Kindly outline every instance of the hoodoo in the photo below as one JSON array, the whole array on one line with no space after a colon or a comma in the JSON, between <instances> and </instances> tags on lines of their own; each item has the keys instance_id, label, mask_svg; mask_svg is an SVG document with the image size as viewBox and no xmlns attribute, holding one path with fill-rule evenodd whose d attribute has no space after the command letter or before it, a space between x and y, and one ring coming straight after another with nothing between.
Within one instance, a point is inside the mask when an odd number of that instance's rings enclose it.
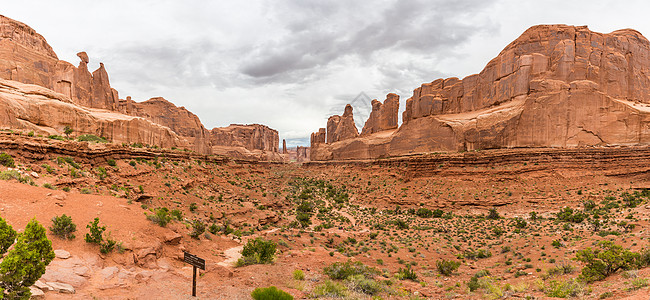
<instances>
[{"instance_id":1,"label":"hoodoo","mask_svg":"<svg viewBox=\"0 0 650 300\"><path fill-rule=\"evenodd\" d=\"M312 140L311 160L350 159L369 159L441 151L454 151L522 147L560 147L565 148L587 146L650 145L650 42L638 32L630 29L620 30L607 34L590 31L586 26L541 25L532 27L511 43L479 73L462 79L455 78L439 79L416 88L406 103L402 125L395 131L381 131L390 128L393 112L386 108L388 118L384 117L384 107L397 96L389 95L383 106L373 100L373 111L360 137L338 138L339 132L337 126L327 126L327 144ZM311 136L318 139L319 134Z\"/></svg>"}]
</instances>

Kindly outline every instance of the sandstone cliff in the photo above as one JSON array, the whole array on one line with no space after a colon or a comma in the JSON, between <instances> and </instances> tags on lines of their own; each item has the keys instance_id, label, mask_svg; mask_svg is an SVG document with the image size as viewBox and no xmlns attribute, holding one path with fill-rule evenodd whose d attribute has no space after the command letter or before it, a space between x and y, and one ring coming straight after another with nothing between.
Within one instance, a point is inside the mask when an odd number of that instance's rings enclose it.
<instances>
[{"instance_id":1,"label":"sandstone cliff","mask_svg":"<svg viewBox=\"0 0 650 300\"><path fill-rule=\"evenodd\" d=\"M398 127L399 96L392 93L387 95L387 97L383 104L375 99L371 101L372 109L371 113L362 130L361 136L369 135L377 132L394 129Z\"/></svg>"},{"instance_id":2,"label":"sandstone cliff","mask_svg":"<svg viewBox=\"0 0 650 300\"><path fill-rule=\"evenodd\" d=\"M43 37L27 25L0 15L0 79L7 80L5 85L14 85L18 83L33 84L50 90L49 94L54 95L60 101L69 102L71 111L92 111L97 122L106 122L113 125L115 115L132 120L128 126L113 126L110 134L100 134L111 139L116 142L127 141L155 145L163 147L170 145L186 148L202 154L211 154L214 147L235 147L236 149L220 149L221 153L245 152L248 154L234 155L250 158L249 151L258 150L278 153L278 135L276 131L261 125L244 126L240 125L237 130L212 130L221 133L214 139L212 133L204 127L197 116L183 107L179 107L160 97L141 102L135 102L129 97L120 99L117 91L111 87L108 74L102 62L98 69L90 73L88 69L89 57L85 52L77 53L80 61L77 67L65 61L61 61ZM72 114L60 113L58 108L49 108L43 103L37 105L32 101L30 105L23 106L20 110L16 110L14 104L0 103L0 105L14 107L5 111L8 115L0 118L0 127L10 127L16 125L16 120L23 120L17 111L21 111L31 114L41 114L46 111L54 115L46 116L47 122L42 129L52 134L60 134L65 126L71 126L76 133L95 132L105 132L92 125L77 120ZM159 132L146 132L155 127L173 133L169 138L158 138ZM276 157L273 155L256 155L253 157ZM40 111L33 112L28 110L40 107ZM108 120L102 120L101 116L110 116ZM247 135L242 132L250 132L254 134ZM141 129L137 124L145 124ZM40 125L39 120L32 124ZM24 119L29 123L33 119Z\"/></svg>"},{"instance_id":3,"label":"sandstone cliff","mask_svg":"<svg viewBox=\"0 0 650 300\"><path fill-rule=\"evenodd\" d=\"M412 97L407 100L402 125L396 131L386 131L337 142L312 143L312 160L377 158L440 151L452 151L523 147L569 147L625 145L644 145L650 142L650 42L637 31L627 29L605 34L590 31L586 26L542 25L530 28L510 44L479 73L460 80L456 78L439 79L415 89Z\"/></svg>"}]
</instances>

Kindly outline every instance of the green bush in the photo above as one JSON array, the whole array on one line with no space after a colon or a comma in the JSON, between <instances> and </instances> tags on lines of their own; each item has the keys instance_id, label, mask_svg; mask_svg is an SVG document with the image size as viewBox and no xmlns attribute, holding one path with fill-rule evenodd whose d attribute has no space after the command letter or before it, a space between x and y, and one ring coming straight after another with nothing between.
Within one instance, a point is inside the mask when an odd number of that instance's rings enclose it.
<instances>
[{"instance_id":1,"label":"green bush","mask_svg":"<svg viewBox=\"0 0 650 300\"><path fill-rule=\"evenodd\" d=\"M84 141L89 142L104 143L108 143L108 139L107 141L105 138L90 134L86 134L77 137L77 140L82 142Z\"/></svg>"},{"instance_id":2,"label":"green bush","mask_svg":"<svg viewBox=\"0 0 650 300\"><path fill-rule=\"evenodd\" d=\"M14 179L21 183L32 185L35 185L32 178L28 176L23 176L16 170L6 170L8 171L4 171L0 172L0 180L10 180Z\"/></svg>"},{"instance_id":3,"label":"green bush","mask_svg":"<svg viewBox=\"0 0 650 300\"><path fill-rule=\"evenodd\" d=\"M433 216L433 212L430 210L426 208L420 208L416 211L416 215L419 217L424 218L430 218Z\"/></svg>"},{"instance_id":4,"label":"green bush","mask_svg":"<svg viewBox=\"0 0 650 300\"><path fill-rule=\"evenodd\" d=\"M573 212L575 211L571 208L569 207L565 207L557 213L556 214L557 219L562 221L576 223L580 223L584 221L584 218L585 220L587 216L585 213L577 211Z\"/></svg>"},{"instance_id":5,"label":"green bush","mask_svg":"<svg viewBox=\"0 0 650 300\"><path fill-rule=\"evenodd\" d=\"M341 298L347 296L347 288L341 284L331 280L327 280L319 285L315 287L312 293L312 296L317 297L322 297Z\"/></svg>"},{"instance_id":6,"label":"green bush","mask_svg":"<svg viewBox=\"0 0 650 300\"><path fill-rule=\"evenodd\" d=\"M439 273L445 276L450 276L459 268L460 264L461 263L457 261L447 260L442 259L444 260L439 260L436 262L436 266Z\"/></svg>"},{"instance_id":7,"label":"green bush","mask_svg":"<svg viewBox=\"0 0 650 300\"><path fill-rule=\"evenodd\" d=\"M296 280L303 280L305 279L305 275L303 271L301 270L295 270L293 273L293 278Z\"/></svg>"},{"instance_id":8,"label":"green bush","mask_svg":"<svg viewBox=\"0 0 650 300\"><path fill-rule=\"evenodd\" d=\"M398 269L397 273L397 277L401 280L408 280L417 281L417 275L414 270L413 271L411 265L407 265L404 269L400 268Z\"/></svg>"},{"instance_id":9,"label":"green bush","mask_svg":"<svg viewBox=\"0 0 650 300\"><path fill-rule=\"evenodd\" d=\"M178 221L182 221L183 217L183 213L179 210L177 209L173 209L170 214L174 218Z\"/></svg>"},{"instance_id":10,"label":"green bush","mask_svg":"<svg viewBox=\"0 0 650 300\"><path fill-rule=\"evenodd\" d=\"M206 229L206 225L201 221L199 220L195 220L192 224L192 231L189 235L193 238L195 239L199 239L201 234L203 234L204 233Z\"/></svg>"},{"instance_id":11,"label":"green bush","mask_svg":"<svg viewBox=\"0 0 650 300\"><path fill-rule=\"evenodd\" d=\"M55 235L63 239L70 239L70 240L75 238L74 232L76 231L76 225L72 222L72 218L64 214L61 216L56 216L52 218L52 225L49 230Z\"/></svg>"},{"instance_id":12,"label":"green bush","mask_svg":"<svg viewBox=\"0 0 650 300\"><path fill-rule=\"evenodd\" d=\"M29 299L31 295L29 288L45 273L46 266L54 259L55 255L52 249L51 241L47 240L46 229L42 226L33 218L26 226L24 233L20 234L14 247L4 258L0 264L0 290L6 299Z\"/></svg>"},{"instance_id":13,"label":"green bush","mask_svg":"<svg viewBox=\"0 0 650 300\"><path fill-rule=\"evenodd\" d=\"M369 267L358 261L356 262L347 261L343 263L341 262L336 262L324 268L324 274L329 276L330 279L345 279L351 276L362 275L367 278L372 278L377 272L374 268Z\"/></svg>"},{"instance_id":14,"label":"green bush","mask_svg":"<svg viewBox=\"0 0 650 300\"><path fill-rule=\"evenodd\" d=\"M489 209L488 216L487 214L486 218L489 219L495 220L500 218L500 216L496 208L492 207L494 208Z\"/></svg>"},{"instance_id":15,"label":"green bush","mask_svg":"<svg viewBox=\"0 0 650 300\"><path fill-rule=\"evenodd\" d=\"M99 226L99 218L96 217L95 219L86 226L86 228L88 228L90 232L86 234L84 240L88 243L90 243L101 244L103 240L103 234L106 229L106 226Z\"/></svg>"},{"instance_id":16,"label":"green bush","mask_svg":"<svg viewBox=\"0 0 650 300\"><path fill-rule=\"evenodd\" d=\"M109 238L107 238L106 241L102 242L100 245L100 252L104 254L110 253L114 248L117 243L117 242Z\"/></svg>"},{"instance_id":17,"label":"green bush","mask_svg":"<svg viewBox=\"0 0 650 300\"><path fill-rule=\"evenodd\" d=\"M255 300L293 300L294 297L287 293L273 286L266 288L257 288L251 293L251 297Z\"/></svg>"},{"instance_id":18,"label":"green bush","mask_svg":"<svg viewBox=\"0 0 650 300\"><path fill-rule=\"evenodd\" d=\"M13 243L14 243L17 236L17 233L4 219L0 218L0 257L2 257Z\"/></svg>"},{"instance_id":19,"label":"green bush","mask_svg":"<svg viewBox=\"0 0 650 300\"><path fill-rule=\"evenodd\" d=\"M383 290L383 286L379 283L373 279L367 278L362 275L354 275L348 277L345 281L349 289L356 292L371 295L375 295L379 293Z\"/></svg>"},{"instance_id":20,"label":"green bush","mask_svg":"<svg viewBox=\"0 0 650 300\"><path fill-rule=\"evenodd\" d=\"M0 165L2 165L6 167L14 168L15 166L14 160L12 156L4 152L0 153Z\"/></svg>"},{"instance_id":21,"label":"green bush","mask_svg":"<svg viewBox=\"0 0 650 300\"><path fill-rule=\"evenodd\" d=\"M237 265L240 266L254 264L262 264L271 263L274 259L277 246L275 242L261 238L257 238L248 241L244 246L241 253L243 257L238 260Z\"/></svg>"},{"instance_id":22,"label":"green bush","mask_svg":"<svg viewBox=\"0 0 650 300\"><path fill-rule=\"evenodd\" d=\"M624 269L629 269L637 265L641 255L630 251L610 241L601 241L597 244L601 249L592 249L591 247L578 251L576 255L575 260L582 262L586 264L579 278L587 283L605 279L608 276L613 274L619 270Z\"/></svg>"},{"instance_id":23,"label":"green bush","mask_svg":"<svg viewBox=\"0 0 650 300\"><path fill-rule=\"evenodd\" d=\"M108 165L112 167L115 167L117 165L115 160L113 159L108 159L107 162Z\"/></svg>"},{"instance_id":24,"label":"green bush","mask_svg":"<svg viewBox=\"0 0 650 300\"><path fill-rule=\"evenodd\" d=\"M584 285L574 279L567 280L552 280L544 285L544 292L547 297L566 298L579 296L584 290Z\"/></svg>"},{"instance_id":25,"label":"green bush","mask_svg":"<svg viewBox=\"0 0 650 300\"><path fill-rule=\"evenodd\" d=\"M164 227L169 223L172 221L172 217L169 212L169 210L165 207L161 207L154 210L155 214L151 215L146 215L147 219L157 224L162 227Z\"/></svg>"}]
</instances>

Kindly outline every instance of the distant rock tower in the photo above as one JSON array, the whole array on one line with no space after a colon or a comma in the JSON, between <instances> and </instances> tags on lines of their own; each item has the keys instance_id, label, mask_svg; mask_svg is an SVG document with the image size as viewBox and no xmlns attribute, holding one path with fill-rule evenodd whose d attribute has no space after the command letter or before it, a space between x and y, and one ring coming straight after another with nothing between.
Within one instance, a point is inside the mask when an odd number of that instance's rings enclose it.
<instances>
[{"instance_id":1,"label":"distant rock tower","mask_svg":"<svg viewBox=\"0 0 650 300\"><path fill-rule=\"evenodd\" d=\"M287 154L286 140L284 139L283 138L282 153L283 154Z\"/></svg>"}]
</instances>

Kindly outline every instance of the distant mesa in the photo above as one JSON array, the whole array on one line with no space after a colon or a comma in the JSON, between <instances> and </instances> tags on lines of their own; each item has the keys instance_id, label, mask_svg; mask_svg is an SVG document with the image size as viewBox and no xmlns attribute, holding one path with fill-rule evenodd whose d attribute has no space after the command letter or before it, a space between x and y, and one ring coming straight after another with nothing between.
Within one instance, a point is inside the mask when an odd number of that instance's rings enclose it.
<instances>
[{"instance_id":1,"label":"distant mesa","mask_svg":"<svg viewBox=\"0 0 650 300\"><path fill-rule=\"evenodd\" d=\"M88 71L89 55L85 52L78 52L80 63L76 66L59 59L44 37L26 25L0 15L0 127L29 130L46 135L62 135L64 127L69 126L78 134L91 134L105 137L116 143L139 143L168 148L172 147L188 149L201 154L212 154L214 150L244 159L257 159L284 160L280 155L278 131L262 125L233 125L224 128L206 129L195 114L160 97L152 98L143 102L135 102L129 97L120 100L118 91L111 87L108 74L103 63L92 73Z\"/></svg>"},{"instance_id":2,"label":"distant mesa","mask_svg":"<svg viewBox=\"0 0 650 300\"><path fill-rule=\"evenodd\" d=\"M342 117L334 116L327 122L327 128L312 134L311 160L371 159L434 152L526 147L548 147L623 146L650 145L650 42L638 32L630 29L620 30L605 34L590 31L586 26L542 25L532 27L511 43L479 73L461 79L455 78L439 79L416 88L406 103L401 126L396 126L398 98L390 93L383 104L376 100L372 102L373 110L359 137L349 134L342 136L336 121Z\"/></svg>"}]
</instances>

